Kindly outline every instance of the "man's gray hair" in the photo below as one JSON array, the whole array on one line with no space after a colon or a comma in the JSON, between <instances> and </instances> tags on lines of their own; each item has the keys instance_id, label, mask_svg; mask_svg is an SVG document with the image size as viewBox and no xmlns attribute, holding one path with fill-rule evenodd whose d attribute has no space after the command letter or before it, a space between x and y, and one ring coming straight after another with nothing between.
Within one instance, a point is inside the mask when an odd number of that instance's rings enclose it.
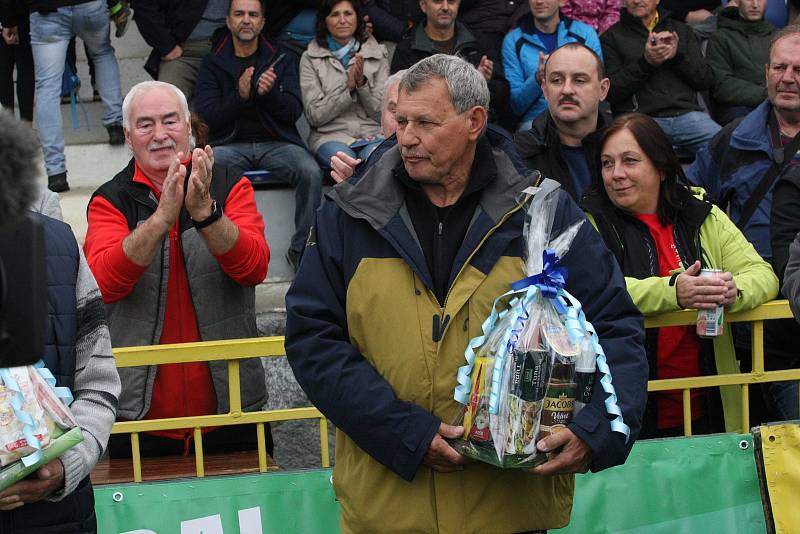
<instances>
[{"instance_id":1,"label":"man's gray hair","mask_svg":"<svg viewBox=\"0 0 800 534\"><path fill-rule=\"evenodd\" d=\"M403 77L407 71L407 69L402 69L389 76L384 83L383 90L384 88L384 94L388 93L389 88L395 84L399 84Z\"/></svg>"},{"instance_id":2,"label":"man's gray hair","mask_svg":"<svg viewBox=\"0 0 800 534\"><path fill-rule=\"evenodd\" d=\"M173 85L165 82L149 80L139 83L132 87L125 97L122 106L122 120L123 126L126 130L130 130L130 108L133 101L136 97L153 89L160 88L171 90L177 95L180 103L182 113L185 121L190 122L191 117L186 97L180 89Z\"/></svg>"},{"instance_id":3,"label":"man's gray hair","mask_svg":"<svg viewBox=\"0 0 800 534\"><path fill-rule=\"evenodd\" d=\"M769 48L769 61L771 61L772 51L776 42L784 38L789 37L796 37L800 38L800 24L792 24L786 26L779 31L772 37Z\"/></svg>"},{"instance_id":4,"label":"man's gray hair","mask_svg":"<svg viewBox=\"0 0 800 534\"><path fill-rule=\"evenodd\" d=\"M400 89L411 93L420 86L428 83L433 78L444 79L447 85L451 104L457 113L460 114L478 105L488 110L490 99L490 94L485 77L471 64L458 56L443 54L436 54L422 60L410 67L403 77L400 83Z\"/></svg>"}]
</instances>

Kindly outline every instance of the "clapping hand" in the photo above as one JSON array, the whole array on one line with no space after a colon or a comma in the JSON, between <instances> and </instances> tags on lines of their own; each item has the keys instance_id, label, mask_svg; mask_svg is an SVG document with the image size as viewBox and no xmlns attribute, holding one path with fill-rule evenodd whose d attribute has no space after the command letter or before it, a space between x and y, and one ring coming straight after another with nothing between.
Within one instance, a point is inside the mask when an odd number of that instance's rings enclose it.
<instances>
[{"instance_id":1,"label":"clapping hand","mask_svg":"<svg viewBox=\"0 0 800 534\"><path fill-rule=\"evenodd\" d=\"M649 34L645 43L644 56L646 61L654 66L659 66L666 61L675 57L677 53L679 36L674 32L666 31L664 32L654 32Z\"/></svg>"},{"instance_id":2,"label":"clapping hand","mask_svg":"<svg viewBox=\"0 0 800 534\"><path fill-rule=\"evenodd\" d=\"M12 27L4 27L2 30L2 34L3 38L7 45L15 45L19 44L18 26L14 26Z\"/></svg>"},{"instance_id":3,"label":"clapping hand","mask_svg":"<svg viewBox=\"0 0 800 534\"><path fill-rule=\"evenodd\" d=\"M185 201L185 206L192 220L197 221L201 221L207 218L211 214L212 208L212 199L210 193L210 187L212 176L213 160L213 151L210 146L206 145L205 148L195 148L192 153L192 169L189 178Z\"/></svg>"},{"instance_id":4,"label":"clapping hand","mask_svg":"<svg viewBox=\"0 0 800 534\"><path fill-rule=\"evenodd\" d=\"M490 81L492 76L493 70L493 63L488 57L484 55L481 59L479 64L478 64L477 68L481 73L487 81Z\"/></svg>"},{"instance_id":5,"label":"clapping hand","mask_svg":"<svg viewBox=\"0 0 800 534\"><path fill-rule=\"evenodd\" d=\"M276 80L276 76L274 68L269 68L259 77L258 82L257 89L257 93L259 96L263 96L270 91L271 91L274 86Z\"/></svg>"},{"instance_id":6,"label":"clapping hand","mask_svg":"<svg viewBox=\"0 0 800 534\"><path fill-rule=\"evenodd\" d=\"M353 175L356 166L361 163L361 159L356 159L341 151L338 151L335 155L331 157L330 165L331 167L331 178L338 184Z\"/></svg>"},{"instance_id":7,"label":"clapping hand","mask_svg":"<svg viewBox=\"0 0 800 534\"><path fill-rule=\"evenodd\" d=\"M254 72L254 67L251 66L244 70L241 75L238 82L238 91L240 96L242 100L249 100L251 92L252 83L252 79Z\"/></svg>"},{"instance_id":8,"label":"clapping hand","mask_svg":"<svg viewBox=\"0 0 800 534\"><path fill-rule=\"evenodd\" d=\"M348 75L347 84L348 89L351 91L358 87L360 87L364 85L366 81L363 71L364 65L364 60L362 54L356 54L347 71Z\"/></svg>"},{"instance_id":9,"label":"clapping hand","mask_svg":"<svg viewBox=\"0 0 800 534\"><path fill-rule=\"evenodd\" d=\"M544 78L545 68L546 63L549 57L549 54L545 54L540 51L539 54L539 60L537 70L535 74L535 79L540 86Z\"/></svg>"}]
</instances>

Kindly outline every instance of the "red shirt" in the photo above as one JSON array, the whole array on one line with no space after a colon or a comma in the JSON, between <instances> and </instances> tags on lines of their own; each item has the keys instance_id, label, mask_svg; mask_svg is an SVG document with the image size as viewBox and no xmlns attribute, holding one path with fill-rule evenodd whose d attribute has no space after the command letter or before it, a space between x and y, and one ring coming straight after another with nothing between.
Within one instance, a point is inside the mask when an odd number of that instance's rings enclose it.
<instances>
[{"instance_id":1,"label":"red shirt","mask_svg":"<svg viewBox=\"0 0 800 534\"><path fill-rule=\"evenodd\" d=\"M699 356L700 352L700 345L694 326L676 326L659 328L657 351L657 378L662 379L695 376L700 374ZM674 224L662 225L655 214L638 214L637 218L646 224L656 245L660 276L670 276L672 271L682 265L674 240ZM683 426L683 409L682 392L662 392L656 394L658 413L658 429ZM701 392L693 390L691 394L692 404L692 420L697 419L700 415L699 401Z\"/></svg>"},{"instance_id":2,"label":"red shirt","mask_svg":"<svg viewBox=\"0 0 800 534\"><path fill-rule=\"evenodd\" d=\"M89 225L84 246L86 257L106 303L112 303L127 297L147 267L135 264L123 252L122 241L130 232L125 216L104 197L97 195L92 200L88 208ZM224 272L236 282L245 286L257 285L266 277L269 258L269 250L265 241L263 220L257 209L252 187L246 178L242 178L230 191L225 202L225 215L239 228L239 238L228 252L215 256ZM154 384L150 407L146 419L216 414L216 396L207 362L159 365ZM201 340L182 253L171 253L164 320L159 344L194 342ZM181 242L177 220L169 232L170 251L181 251ZM160 192L136 165L133 181L147 185L159 199ZM152 432L156 435L183 440L188 429Z\"/></svg>"}]
</instances>

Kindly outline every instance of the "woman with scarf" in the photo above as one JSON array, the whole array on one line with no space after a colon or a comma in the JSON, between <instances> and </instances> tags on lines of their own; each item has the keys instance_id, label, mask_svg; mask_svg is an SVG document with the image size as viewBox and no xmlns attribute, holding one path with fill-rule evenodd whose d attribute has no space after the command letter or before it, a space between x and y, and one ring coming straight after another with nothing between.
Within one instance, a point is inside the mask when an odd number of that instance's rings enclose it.
<instances>
[{"instance_id":1,"label":"woman with scarf","mask_svg":"<svg viewBox=\"0 0 800 534\"><path fill-rule=\"evenodd\" d=\"M379 137L384 85L389 73L388 52L366 30L360 3L356 0L324 0L317 14L316 37L310 44L300 60L300 84L302 89L305 114L311 128L308 144L323 168L330 168L330 158L340 151L351 157L364 160L383 139Z\"/></svg>"},{"instance_id":2,"label":"woman with scarf","mask_svg":"<svg viewBox=\"0 0 800 534\"><path fill-rule=\"evenodd\" d=\"M703 189L690 188L668 138L651 117L636 113L617 117L603 133L599 141L598 163L602 176L583 194L582 206L617 259L625 276L628 290L635 304L645 316L685 309L713 309L722 304L725 314L752 309L776 296L779 283L771 268L724 213L705 199ZM739 372L729 326L725 325L722 335L712 338L699 338L695 325L647 329L646 340L651 380ZM741 390L737 385L693 390L690 401L693 434L742 430ZM682 392L651 393L639 438L676 436L684 433ZM703 277L700 269L720 269L718 273Z\"/></svg>"}]
</instances>

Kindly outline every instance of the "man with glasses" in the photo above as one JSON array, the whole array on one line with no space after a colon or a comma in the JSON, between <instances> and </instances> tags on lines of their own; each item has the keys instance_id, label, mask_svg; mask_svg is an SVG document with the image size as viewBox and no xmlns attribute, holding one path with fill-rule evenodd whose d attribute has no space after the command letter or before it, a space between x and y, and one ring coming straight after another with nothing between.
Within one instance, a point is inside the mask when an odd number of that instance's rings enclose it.
<instances>
[{"instance_id":1,"label":"man with glasses","mask_svg":"<svg viewBox=\"0 0 800 534\"><path fill-rule=\"evenodd\" d=\"M727 209L733 220L764 259L771 262L781 280L793 234L786 240L778 240L780 250L775 250L773 245L776 241L773 207L774 190L778 182L791 179L800 172L798 149L800 142L800 35L800 24L783 28L773 39L769 51L769 61L765 68L767 99L746 116L727 125L698 153L697 159L687 172L690 181L705 188L712 200ZM796 348L800 328L793 320L765 322L765 363L767 370L792 368L800 365L800 352ZM798 419L798 383L779 382L765 385L764 391L771 417L781 419ZM789 216L796 218L800 215L794 213ZM749 363L749 358L744 358L744 363Z\"/></svg>"}]
</instances>

